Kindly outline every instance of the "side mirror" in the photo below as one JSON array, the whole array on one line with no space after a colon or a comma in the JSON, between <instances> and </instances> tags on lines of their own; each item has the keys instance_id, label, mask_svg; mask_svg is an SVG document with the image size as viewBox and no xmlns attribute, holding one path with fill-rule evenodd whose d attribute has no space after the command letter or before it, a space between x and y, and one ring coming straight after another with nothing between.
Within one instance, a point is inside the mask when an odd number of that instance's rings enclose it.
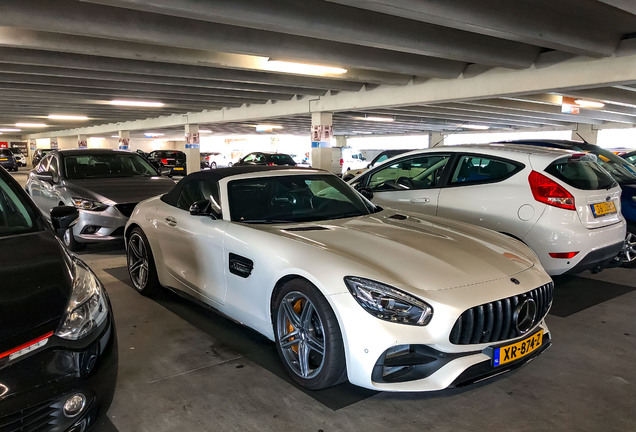
<instances>
[{"instance_id":1,"label":"side mirror","mask_svg":"<svg viewBox=\"0 0 636 432\"><path fill-rule=\"evenodd\" d=\"M213 209L213 207L209 200L203 199L205 200L200 200L196 202L191 205L189 211L191 215L196 216L209 216L215 219L220 219L221 215Z\"/></svg>"},{"instance_id":2,"label":"side mirror","mask_svg":"<svg viewBox=\"0 0 636 432\"><path fill-rule=\"evenodd\" d=\"M73 206L56 206L51 209L50 212L51 221L53 226L57 231L61 229L65 230L74 225L77 221L79 217L79 212L77 208Z\"/></svg>"},{"instance_id":3,"label":"side mirror","mask_svg":"<svg viewBox=\"0 0 636 432\"><path fill-rule=\"evenodd\" d=\"M36 173L36 177L40 180L53 184L54 182L52 173L48 171L44 172L38 173Z\"/></svg>"},{"instance_id":4,"label":"side mirror","mask_svg":"<svg viewBox=\"0 0 636 432\"><path fill-rule=\"evenodd\" d=\"M360 190L359 188L359 193L367 199L370 200L372 200L374 195L372 191L366 188L361 188Z\"/></svg>"}]
</instances>

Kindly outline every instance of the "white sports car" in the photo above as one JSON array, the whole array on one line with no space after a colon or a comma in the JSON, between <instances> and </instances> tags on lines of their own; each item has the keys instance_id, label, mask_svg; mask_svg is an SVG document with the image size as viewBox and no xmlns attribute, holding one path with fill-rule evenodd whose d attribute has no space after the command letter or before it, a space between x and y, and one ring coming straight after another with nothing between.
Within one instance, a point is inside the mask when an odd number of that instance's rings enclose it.
<instances>
[{"instance_id":1,"label":"white sports car","mask_svg":"<svg viewBox=\"0 0 636 432\"><path fill-rule=\"evenodd\" d=\"M163 286L178 290L208 304L234 320L252 328L274 341L286 370L295 381L306 388L321 389L347 380L356 385L377 390L402 391L429 391L471 383L525 364L552 344L544 319L552 303L553 283L529 248L520 242L489 230L464 223L376 207L337 177L320 170L252 166L194 173L182 179L170 193L141 202L135 209L125 229L128 269L135 289L147 296Z\"/></svg>"}]
</instances>

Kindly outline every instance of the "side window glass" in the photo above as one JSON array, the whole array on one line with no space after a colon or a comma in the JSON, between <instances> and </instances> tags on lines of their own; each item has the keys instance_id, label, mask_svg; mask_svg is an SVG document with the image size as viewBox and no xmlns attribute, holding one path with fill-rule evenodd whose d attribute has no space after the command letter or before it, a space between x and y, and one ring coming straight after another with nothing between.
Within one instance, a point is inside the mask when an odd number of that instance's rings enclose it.
<instances>
[{"instance_id":1,"label":"side window glass","mask_svg":"<svg viewBox=\"0 0 636 432\"><path fill-rule=\"evenodd\" d=\"M36 168L36 171L39 173L47 172L50 159L50 157L44 157L39 163Z\"/></svg>"},{"instance_id":2,"label":"side window glass","mask_svg":"<svg viewBox=\"0 0 636 432\"><path fill-rule=\"evenodd\" d=\"M418 156L396 162L372 174L367 185L368 189L378 191L422 189L438 188L440 178L447 163L450 158L449 154L436 154L432 155Z\"/></svg>"},{"instance_id":3,"label":"side window glass","mask_svg":"<svg viewBox=\"0 0 636 432\"><path fill-rule=\"evenodd\" d=\"M191 181L185 184L177 201L177 207L183 210L189 210L193 203L206 199L213 202L213 208L217 209L220 208L220 204L218 188L218 184L216 182L204 181L201 180L197 181Z\"/></svg>"},{"instance_id":4,"label":"side window glass","mask_svg":"<svg viewBox=\"0 0 636 432\"><path fill-rule=\"evenodd\" d=\"M50 160L48 168L48 172L49 171L52 173L53 177L53 181L56 182L59 180L59 171L58 162L57 158L56 158L52 156L49 160Z\"/></svg>"},{"instance_id":5,"label":"side window glass","mask_svg":"<svg viewBox=\"0 0 636 432\"><path fill-rule=\"evenodd\" d=\"M450 184L468 184L499 181L508 177L518 169L517 165L508 162L476 155L466 155L460 158L459 162L454 171L451 178Z\"/></svg>"},{"instance_id":6,"label":"side window glass","mask_svg":"<svg viewBox=\"0 0 636 432\"><path fill-rule=\"evenodd\" d=\"M244 158L244 162L252 162L254 160L255 156L254 154L249 154Z\"/></svg>"}]
</instances>

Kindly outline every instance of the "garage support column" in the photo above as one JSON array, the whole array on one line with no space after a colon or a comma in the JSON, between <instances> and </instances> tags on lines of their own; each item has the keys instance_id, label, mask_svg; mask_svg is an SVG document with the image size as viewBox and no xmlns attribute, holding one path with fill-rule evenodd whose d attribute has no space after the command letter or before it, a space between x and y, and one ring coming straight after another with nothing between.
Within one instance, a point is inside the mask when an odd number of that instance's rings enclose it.
<instances>
[{"instance_id":1,"label":"garage support column","mask_svg":"<svg viewBox=\"0 0 636 432\"><path fill-rule=\"evenodd\" d=\"M119 149L124 150L129 150L130 148L130 132L128 131L121 130L117 132L119 136L118 143L118 145Z\"/></svg>"},{"instance_id":2,"label":"garage support column","mask_svg":"<svg viewBox=\"0 0 636 432\"><path fill-rule=\"evenodd\" d=\"M88 139L87 135L81 134L79 135L78 136L78 148L87 148L88 146Z\"/></svg>"},{"instance_id":3,"label":"garage support column","mask_svg":"<svg viewBox=\"0 0 636 432\"><path fill-rule=\"evenodd\" d=\"M335 137L336 141L336 147L347 147L347 136L341 135Z\"/></svg>"},{"instance_id":4,"label":"garage support column","mask_svg":"<svg viewBox=\"0 0 636 432\"><path fill-rule=\"evenodd\" d=\"M200 170L200 148L199 125L187 124L185 126L185 137L186 141L185 148L187 173L192 173Z\"/></svg>"},{"instance_id":5,"label":"garage support column","mask_svg":"<svg viewBox=\"0 0 636 432\"><path fill-rule=\"evenodd\" d=\"M598 130L593 128L593 125L587 124L577 124L577 129L573 130L571 135L571 139L579 141L582 139L591 144L596 144L597 142Z\"/></svg>"},{"instance_id":6,"label":"garage support column","mask_svg":"<svg viewBox=\"0 0 636 432\"><path fill-rule=\"evenodd\" d=\"M432 147L443 146L444 144L445 135L440 132L430 132L429 135L429 143L428 147L430 148Z\"/></svg>"},{"instance_id":7,"label":"garage support column","mask_svg":"<svg viewBox=\"0 0 636 432\"><path fill-rule=\"evenodd\" d=\"M333 150L331 146L331 139L333 135L333 128L332 124L333 116L331 112L314 112L312 116L311 138L312 142L311 144L312 150L311 155L312 163L312 167L326 170L333 171L333 160L332 156Z\"/></svg>"},{"instance_id":8,"label":"garage support column","mask_svg":"<svg viewBox=\"0 0 636 432\"><path fill-rule=\"evenodd\" d=\"M58 139L57 137L51 137L49 141L49 147L52 149L57 149L59 148Z\"/></svg>"}]
</instances>

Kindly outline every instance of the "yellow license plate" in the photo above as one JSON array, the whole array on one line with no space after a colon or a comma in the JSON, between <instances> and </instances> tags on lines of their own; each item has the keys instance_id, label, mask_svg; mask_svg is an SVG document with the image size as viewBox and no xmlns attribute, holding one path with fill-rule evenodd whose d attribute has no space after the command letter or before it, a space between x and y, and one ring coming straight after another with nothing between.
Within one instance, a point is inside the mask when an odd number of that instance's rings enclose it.
<instances>
[{"instance_id":1,"label":"yellow license plate","mask_svg":"<svg viewBox=\"0 0 636 432\"><path fill-rule=\"evenodd\" d=\"M591 205L592 211L594 216L597 217L608 214L615 213L617 212L614 202L610 201L607 202L599 203Z\"/></svg>"},{"instance_id":2,"label":"yellow license plate","mask_svg":"<svg viewBox=\"0 0 636 432\"><path fill-rule=\"evenodd\" d=\"M541 346L543 331L541 330L525 339L516 343L494 349L493 364L495 366L502 365L519 359L529 354L537 349Z\"/></svg>"},{"instance_id":3,"label":"yellow license plate","mask_svg":"<svg viewBox=\"0 0 636 432\"><path fill-rule=\"evenodd\" d=\"M176 167L172 169L176 170L184 170L184 168L180 167Z\"/></svg>"},{"instance_id":4,"label":"yellow license plate","mask_svg":"<svg viewBox=\"0 0 636 432\"><path fill-rule=\"evenodd\" d=\"M6 161L9 159L5 158L0 158L0 161Z\"/></svg>"}]
</instances>

